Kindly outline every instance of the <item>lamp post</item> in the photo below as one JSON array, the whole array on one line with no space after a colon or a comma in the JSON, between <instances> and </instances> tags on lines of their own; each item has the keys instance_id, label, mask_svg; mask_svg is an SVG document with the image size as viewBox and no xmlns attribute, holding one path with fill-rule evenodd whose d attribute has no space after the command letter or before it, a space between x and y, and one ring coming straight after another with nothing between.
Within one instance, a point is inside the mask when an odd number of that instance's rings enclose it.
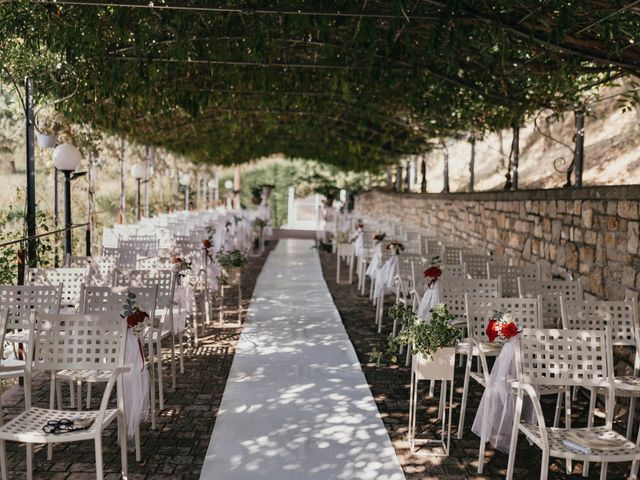
<instances>
[{"instance_id":1,"label":"lamp post","mask_svg":"<svg viewBox=\"0 0 640 480\"><path fill-rule=\"evenodd\" d=\"M226 206L227 210L229 210L232 208L233 190L234 182L231 180L226 180L224 184L225 187L227 191Z\"/></svg>"},{"instance_id":2,"label":"lamp post","mask_svg":"<svg viewBox=\"0 0 640 480\"><path fill-rule=\"evenodd\" d=\"M53 176L54 184L54 230L58 230L59 218L59 192L58 171L54 168ZM48 150L52 150L55 148L57 141L57 137L54 135L49 135L41 133L37 133L37 143L40 148ZM54 265L57 269L59 266L59 248L56 246L54 254ZM56 233L56 239L58 239L58 235Z\"/></svg>"},{"instance_id":3,"label":"lamp post","mask_svg":"<svg viewBox=\"0 0 640 480\"><path fill-rule=\"evenodd\" d=\"M71 173L76 170L82 160L82 156L79 150L75 147L67 143L63 143L55 148L53 152L53 162L55 168L63 172L64 176L64 183L65 189L64 194L65 228L65 255L71 255L72 251L72 241L71 228L72 224L71 203Z\"/></svg>"},{"instance_id":4,"label":"lamp post","mask_svg":"<svg viewBox=\"0 0 640 480\"><path fill-rule=\"evenodd\" d=\"M137 199L136 216L138 223L141 218L141 180L146 179L147 171L147 165L139 163L132 166L131 171L132 175L136 181L137 185Z\"/></svg>"},{"instance_id":5,"label":"lamp post","mask_svg":"<svg viewBox=\"0 0 640 480\"><path fill-rule=\"evenodd\" d=\"M187 211L189 210L189 186L191 182L191 175L187 173L180 175L179 181L180 185L182 185L185 189L185 206L184 210Z\"/></svg>"}]
</instances>

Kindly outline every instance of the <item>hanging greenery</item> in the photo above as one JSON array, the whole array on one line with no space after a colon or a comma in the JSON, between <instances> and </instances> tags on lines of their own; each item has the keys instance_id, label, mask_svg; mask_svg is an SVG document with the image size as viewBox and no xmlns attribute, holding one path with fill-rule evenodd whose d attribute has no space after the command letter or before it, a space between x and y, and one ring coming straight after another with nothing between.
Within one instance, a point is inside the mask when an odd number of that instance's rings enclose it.
<instances>
[{"instance_id":1,"label":"hanging greenery","mask_svg":"<svg viewBox=\"0 0 640 480\"><path fill-rule=\"evenodd\" d=\"M474 0L395 2L346 0L310 2L293 1L225 2L222 7L200 0L150 2L141 0L127 1L127 7L89 0L78 6L67 0L54 2L21 0L0 3L0 79L6 82L32 75L39 96L60 100L55 106L67 119L186 155L198 163L237 164L277 152L293 158L315 159L357 171L390 164L403 156L425 152L442 139L470 131L477 137L520 121L542 108L559 111L579 105L596 87L626 75L640 74L640 23L637 6L616 1L548 1Z\"/></svg>"}]
</instances>

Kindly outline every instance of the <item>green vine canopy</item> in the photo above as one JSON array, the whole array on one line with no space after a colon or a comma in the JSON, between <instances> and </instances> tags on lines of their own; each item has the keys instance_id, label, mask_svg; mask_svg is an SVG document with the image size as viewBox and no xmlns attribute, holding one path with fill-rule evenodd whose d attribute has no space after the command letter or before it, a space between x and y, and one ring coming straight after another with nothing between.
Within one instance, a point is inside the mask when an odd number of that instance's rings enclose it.
<instances>
[{"instance_id":1,"label":"green vine canopy","mask_svg":"<svg viewBox=\"0 0 640 480\"><path fill-rule=\"evenodd\" d=\"M216 2L201 0L153 1L6 1L0 1L0 79L4 83L31 76L41 103L54 102L56 110L70 122L89 124L95 130L123 135L144 144L162 147L202 163L237 164L278 152L293 158L314 159L354 170L377 170L403 157L423 153L447 137L475 136L519 123L542 108L563 111L577 108L595 94L597 86L640 74L640 29L639 4L619 1L403 0L388 3L381 0ZM628 100L636 102L635 89Z\"/></svg>"}]
</instances>

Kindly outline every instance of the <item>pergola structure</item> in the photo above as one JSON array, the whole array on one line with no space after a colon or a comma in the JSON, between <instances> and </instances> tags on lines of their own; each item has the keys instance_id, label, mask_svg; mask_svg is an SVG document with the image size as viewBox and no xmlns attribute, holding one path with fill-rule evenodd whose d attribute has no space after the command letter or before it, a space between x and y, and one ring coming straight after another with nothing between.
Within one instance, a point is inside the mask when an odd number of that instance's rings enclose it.
<instances>
[{"instance_id":1,"label":"pergola structure","mask_svg":"<svg viewBox=\"0 0 640 480\"><path fill-rule=\"evenodd\" d=\"M199 163L235 164L273 153L325 161L351 169L376 169L430 149L445 137L481 137L486 131L519 126L526 117L542 108L581 112L597 86L640 73L639 2L603 1L565 2L462 1L448 2L426 0L389 2L371 0L328 2L227 2L220 4L195 0L184 1L6 0L0 3L0 60L3 78L32 77L36 96L56 100L56 108L71 121L90 123L94 128L121 134L145 144L160 146L189 156Z\"/></svg>"}]
</instances>

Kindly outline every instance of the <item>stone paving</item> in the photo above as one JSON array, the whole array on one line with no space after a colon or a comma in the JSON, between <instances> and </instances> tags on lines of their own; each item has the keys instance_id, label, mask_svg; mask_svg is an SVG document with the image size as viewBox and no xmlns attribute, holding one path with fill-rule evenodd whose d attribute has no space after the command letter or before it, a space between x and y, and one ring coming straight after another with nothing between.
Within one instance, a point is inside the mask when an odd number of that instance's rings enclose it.
<instances>
[{"instance_id":1,"label":"stone paving","mask_svg":"<svg viewBox=\"0 0 640 480\"><path fill-rule=\"evenodd\" d=\"M479 446L479 438L470 431L483 390L472 381L465 422L464 435L461 440L455 440L460 409L455 409L453 416L451 452L449 457L437 456L438 451L427 447L419 448L412 454L409 450L406 438L408 420L410 372L408 367L395 365L376 365L368 362L369 354L374 346L379 349L384 348L386 338L392 327L391 322L385 321L382 334L378 334L374 321L375 309L368 297L361 296L357 290L357 279L354 275L354 285L336 285L336 256L322 252L321 259L325 278L356 352L384 422L404 470L407 480L448 479L505 479L508 456L487 445L484 475L477 474ZM425 387L429 382L420 382L418 415L417 424L418 436L440 438L439 424L436 420L437 408L437 389L435 399L429 399ZM529 446L523 436L519 439L514 479L539 479L541 455L539 449ZM549 479L582 478L582 464L574 463L572 476L564 474L565 463L551 458ZM576 426L585 426L587 401L582 399L572 404L575 419L571 422ZM629 463L609 464L608 478L617 480L629 477ZM461 401L464 369L456 368L454 403ZM553 419L554 398L543 399L546 418ZM589 478L599 478L600 466L592 463ZM623 418L619 430L624 432ZM346 270L342 269L342 275L346 276ZM384 308L386 312L391 303Z\"/></svg>"},{"instance_id":2,"label":"stone paving","mask_svg":"<svg viewBox=\"0 0 640 480\"><path fill-rule=\"evenodd\" d=\"M218 310L213 313L214 326L208 327L197 349L187 349L185 353L185 373L177 375L177 389L171 392L169 368L165 368L165 408L158 415L156 430L151 430L149 422L141 426L142 463L136 462L132 451L129 455L129 478L134 480L147 479L167 479L180 480L195 479L199 477L241 329L233 322L221 327L217 324ZM34 480L89 480L95 478L95 465L94 446L92 440L77 443L59 444L54 447L52 461L47 461L46 446L34 446ZM105 479L120 479L120 457L114 422L103 435L103 446ZM243 295L243 315L247 310L257 277L266 259L266 255L262 257L250 257L247 267L242 277ZM11 479L26 478L25 467L25 447L21 444L7 442L7 451ZM22 387L15 385L2 398L5 414L5 421L21 412L24 408ZM48 407L49 389L48 377L41 375L33 381L34 405ZM235 287L225 291L225 301L228 323L236 321L238 299ZM101 390L94 386L93 405L97 407ZM63 387L63 398L68 399L68 390ZM164 348L165 356L169 349ZM276 242L271 242L272 249Z\"/></svg>"}]
</instances>

